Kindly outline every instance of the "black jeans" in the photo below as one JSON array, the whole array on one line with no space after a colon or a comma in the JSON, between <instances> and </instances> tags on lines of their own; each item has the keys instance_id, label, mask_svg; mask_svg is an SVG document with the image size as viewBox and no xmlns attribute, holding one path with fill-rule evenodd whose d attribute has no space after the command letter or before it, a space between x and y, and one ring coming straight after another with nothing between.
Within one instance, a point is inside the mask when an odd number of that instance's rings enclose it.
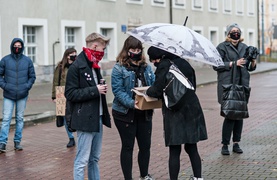
<instances>
[{"instance_id":1,"label":"black jeans","mask_svg":"<svg viewBox=\"0 0 277 180\"><path fill-rule=\"evenodd\" d=\"M138 163L140 171L140 176L143 177L147 175L148 174L148 170L150 157L151 137L152 131L152 121L145 121L144 118L135 117L133 123L128 123L118 120L114 118L114 121L119 133L121 140L122 144L120 156L121 167L124 175L125 180L131 180L132 178L132 171L133 155L133 151L135 140L136 137L139 149L138 156Z\"/></svg>"},{"instance_id":2,"label":"black jeans","mask_svg":"<svg viewBox=\"0 0 277 180\"><path fill-rule=\"evenodd\" d=\"M223 123L222 134L222 141L221 143L225 145L229 145L232 133L233 133L233 139L232 137L233 142L240 142L241 138L242 131L243 125L243 120L235 120L227 119L225 118Z\"/></svg>"}]
</instances>

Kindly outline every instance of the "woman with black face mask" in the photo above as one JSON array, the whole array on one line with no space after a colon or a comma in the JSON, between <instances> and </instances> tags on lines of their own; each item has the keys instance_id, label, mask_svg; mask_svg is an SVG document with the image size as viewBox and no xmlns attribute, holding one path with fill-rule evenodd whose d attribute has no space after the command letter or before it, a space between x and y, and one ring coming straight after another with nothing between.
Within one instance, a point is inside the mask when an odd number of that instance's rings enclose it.
<instances>
[{"instance_id":1,"label":"woman with black face mask","mask_svg":"<svg viewBox=\"0 0 277 180\"><path fill-rule=\"evenodd\" d=\"M130 36L125 40L124 45L117 58L117 62L113 68L111 81L114 98L112 108L112 114L121 139L121 149L120 158L121 166L124 177L125 180L132 180L133 152L135 140L136 139L139 147L138 158L138 162L140 173L140 180L152 180L153 178L149 175L148 171L150 156L151 139L152 129L152 122L153 110L139 110L136 104L138 103L135 99L135 93L130 91L135 87L151 86L155 79L151 66L147 64L143 51L142 43L138 40L131 36Z\"/></svg>"},{"instance_id":2,"label":"woman with black face mask","mask_svg":"<svg viewBox=\"0 0 277 180\"><path fill-rule=\"evenodd\" d=\"M240 84L249 87L250 76L249 71L254 71L256 68L256 59L252 59L247 63L247 60L243 58L244 55L248 46L242 42L244 38L241 38L241 30L238 24L235 23L228 25L226 31L227 35L226 40L218 45L217 48L218 51L221 56L225 66L219 67L214 67L214 70L216 70L218 75L218 102L222 105L222 97L223 91L222 84L230 84L232 76L232 68L237 68L236 77L236 84ZM223 144L221 151L221 155L231 155L228 149L228 145L230 144L231 137L233 133L232 139L233 143L233 152L240 154L244 151L240 148L239 143L241 139L242 130L243 126L243 119L236 120L232 119L225 118L223 123L222 134L222 139L221 143ZM247 67L246 64L249 64Z\"/></svg>"},{"instance_id":3,"label":"woman with black face mask","mask_svg":"<svg viewBox=\"0 0 277 180\"><path fill-rule=\"evenodd\" d=\"M62 60L59 62L55 69L53 78L52 93L52 99L56 104L56 86L65 86L66 81L66 77L68 69L73 62L74 62L76 58L77 52L74 48L69 48L64 52ZM64 117L64 124L69 140L67 147L68 148L75 146L75 142L73 133L69 131L67 126L65 116Z\"/></svg>"}]
</instances>

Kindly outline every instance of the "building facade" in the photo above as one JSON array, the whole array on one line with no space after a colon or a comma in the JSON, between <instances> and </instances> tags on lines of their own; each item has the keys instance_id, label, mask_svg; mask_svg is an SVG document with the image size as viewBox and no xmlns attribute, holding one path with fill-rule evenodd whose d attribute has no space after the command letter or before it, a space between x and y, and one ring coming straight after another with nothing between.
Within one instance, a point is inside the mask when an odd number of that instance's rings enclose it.
<instances>
[{"instance_id":1,"label":"building facade","mask_svg":"<svg viewBox=\"0 0 277 180\"><path fill-rule=\"evenodd\" d=\"M80 53L85 45L85 39L87 35L93 32L98 32L111 38L110 44L107 48L104 58L101 62L101 68L105 76L109 75L118 53L121 49L125 39L128 37L125 32L135 27L145 24L157 22L165 23L183 24L187 16L186 26L201 34L210 40L215 46L226 39L226 25L235 22L240 25L246 44L257 46L258 40L258 1L254 0L50 0L23 0L19 1L15 0L0 0L0 58L9 53L11 40L15 37L23 38L26 47L24 53L32 59L36 68L37 78L37 82L51 82L52 80L54 66L60 61L66 48L73 47Z\"/></svg>"}]
</instances>

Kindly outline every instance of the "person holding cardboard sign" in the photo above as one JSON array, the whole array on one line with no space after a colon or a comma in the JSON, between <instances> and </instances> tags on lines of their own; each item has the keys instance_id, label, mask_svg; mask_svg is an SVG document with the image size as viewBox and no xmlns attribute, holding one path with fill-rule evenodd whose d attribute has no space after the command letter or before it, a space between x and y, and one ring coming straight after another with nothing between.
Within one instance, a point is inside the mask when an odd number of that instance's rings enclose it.
<instances>
[{"instance_id":1,"label":"person holding cardboard sign","mask_svg":"<svg viewBox=\"0 0 277 180\"><path fill-rule=\"evenodd\" d=\"M64 92L66 80L66 76L68 71L69 66L74 62L76 58L77 52L74 48L69 48L64 52L62 60L59 62L55 69L53 78L52 91L52 99L56 104L56 114L57 116L61 116L63 118L63 122L57 124L64 124L69 140L67 147L68 148L75 146L75 142L73 133L69 131L66 121L65 116L65 104L66 100L64 96ZM57 120L58 122L58 117Z\"/></svg>"},{"instance_id":2,"label":"person holding cardboard sign","mask_svg":"<svg viewBox=\"0 0 277 180\"><path fill-rule=\"evenodd\" d=\"M121 165L125 180L132 180L132 169L133 151L135 140L137 140L139 148L138 161L140 172L140 179L145 180L152 180L153 178L148 174L148 170L150 157L151 135L152 131L152 123L153 109L147 110L139 110L137 104L139 103L135 99L135 93L131 90L137 87L143 87L152 85L155 79L151 66L147 64L143 50L142 43L138 40L131 36L125 40L125 41L122 49L117 58L117 62L113 68L111 81L114 98L112 108L112 114L121 139L122 144L120 157Z\"/></svg>"}]
</instances>

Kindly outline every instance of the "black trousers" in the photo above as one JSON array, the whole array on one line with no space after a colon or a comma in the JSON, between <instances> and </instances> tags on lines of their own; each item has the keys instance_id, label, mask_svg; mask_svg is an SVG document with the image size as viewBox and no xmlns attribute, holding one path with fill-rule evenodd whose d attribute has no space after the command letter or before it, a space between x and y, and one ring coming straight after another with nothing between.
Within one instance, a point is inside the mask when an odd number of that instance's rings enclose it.
<instances>
[{"instance_id":1,"label":"black trousers","mask_svg":"<svg viewBox=\"0 0 277 180\"><path fill-rule=\"evenodd\" d=\"M225 118L223 123L222 132L222 141L221 143L225 145L229 145L232 133L233 133L233 139L232 137L233 142L240 142L241 138L242 131L243 125L243 120L235 120L227 119Z\"/></svg>"},{"instance_id":2,"label":"black trousers","mask_svg":"<svg viewBox=\"0 0 277 180\"><path fill-rule=\"evenodd\" d=\"M124 175L125 180L131 180L132 178L133 151L135 140L136 138L138 145L139 149L138 156L138 163L140 171L140 176L143 177L147 175L148 175L148 171L150 156L151 139L152 129L152 121L145 121L144 118L139 118L138 116L134 118L134 122L132 123L128 123L118 120L114 118L114 121L119 133L121 140L122 144L120 156L121 167Z\"/></svg>"}]
</instances>

